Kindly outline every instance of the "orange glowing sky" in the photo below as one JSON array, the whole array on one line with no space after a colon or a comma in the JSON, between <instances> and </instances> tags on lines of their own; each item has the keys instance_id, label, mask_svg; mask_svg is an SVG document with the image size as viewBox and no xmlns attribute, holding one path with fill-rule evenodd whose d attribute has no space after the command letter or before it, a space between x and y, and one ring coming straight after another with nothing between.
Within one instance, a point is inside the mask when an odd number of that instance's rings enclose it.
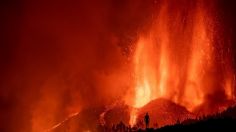
<instances>
[{"instance_id":1,"label":"orange glowing sky","mask_svg":"<svg viewBox=\"0 0 236 132\"><path fill-rule=\"evenodd\" d=\"M234 100L235 90L236 50L236 39L235 1L213 0L134 0L44 0L37 1L25 0L16 0L10 1L4 0L0 2L1 30L0 63L0 131L16 132L40 132L51 128L76 113L86 110L107 110L111 104L117 101L122 101L135 110L131 111L133 117L131 122L135 122L136 110L154 99L164 98L185 107L190 111L196 113L200 111L204 113L215 112L224 107L227 101ZM89 123L96 123L97 119L89 116Z\"/></svg>"}]
</instances>

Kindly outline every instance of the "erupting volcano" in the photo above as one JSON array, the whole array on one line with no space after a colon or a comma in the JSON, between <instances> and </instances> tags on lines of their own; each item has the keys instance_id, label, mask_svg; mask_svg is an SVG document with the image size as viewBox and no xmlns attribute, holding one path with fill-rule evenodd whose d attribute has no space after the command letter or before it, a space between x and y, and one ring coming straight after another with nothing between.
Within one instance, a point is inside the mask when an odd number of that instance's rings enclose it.
<instances>
[{"instance_id":1,"label":"erupting volcano","mask_svg":"<svg viewBox=\"0 0 236 132\"><path fill-rule=\"evenodd\" d=\"M197 112L196 108L200 109L197 114L208 114L212 112L219 112L218 108L207 106L212 104L207 103L208 101L213 102L219 106L223 110L229 106L228 102L232 102L233 98L234 98L235 78L230 57L232 56L229 50L224 52L228 52L226 58L224 56L220 56L217 46L222 43L218 42L220 38L218 32L219 24L214 10L213 5L208 5L202 1L197 1L196 3L186 2L181 3L166 1L162 1L159 8L154 15L150 28L147 32L140 34L136 44L136 48L133 59L134 58L135 90L133 107L140 108L152 100L159 98L164 98L185 107L192 112ZM134 125L136 116L135 109L131 114L131 118L130 123ZM223 103L215 101L215 99L220 97L222 98ZM213 96L213 98L208 98L208 96ZM201 105L202 109L198 107Z\"/></svg>"},{"instance_id":2,"label":"erupting volcano","mask_svg":"<svg viewBox=\"0 0 236 132\"><path fill-rule=\"evenodd\" d=\"M109 129L115 126L114 124L124 124L131 127L144 129L142 120L147 112L150 116L150 127L160 128L164 126L197 119L227 110L236 104L235 96L236 92L236 45L236 37L235 2L219 0L103 0L93 2L86 0L82 0L70 2L41 0L37 2L24 0L20 1L16 0L12 2L1 2L1 13L3 24L2 33L2 40L0 51L0 69L1 73L0 82L0 131L38 132L47 131L68 131L73 132L82 131L95 131Z\"/></svg>"}]
</instances>

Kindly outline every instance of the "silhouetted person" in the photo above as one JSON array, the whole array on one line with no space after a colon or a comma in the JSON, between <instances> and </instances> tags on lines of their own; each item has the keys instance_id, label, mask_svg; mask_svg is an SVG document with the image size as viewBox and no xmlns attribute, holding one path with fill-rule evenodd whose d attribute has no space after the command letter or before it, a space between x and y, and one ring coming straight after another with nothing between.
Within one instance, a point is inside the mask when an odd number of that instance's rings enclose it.
<instances>
[{"instance_id":1,"label":"silhouetted person","mask_svg":"<svg viewBox=\"0 0 236 132\"><path fill-rule=\"evenodd\" d=\"M145 123L146 125L146 129L149 128L149 124L150 120L148 113L147 112L144 118Z\"/></svg>"}]
</instances>

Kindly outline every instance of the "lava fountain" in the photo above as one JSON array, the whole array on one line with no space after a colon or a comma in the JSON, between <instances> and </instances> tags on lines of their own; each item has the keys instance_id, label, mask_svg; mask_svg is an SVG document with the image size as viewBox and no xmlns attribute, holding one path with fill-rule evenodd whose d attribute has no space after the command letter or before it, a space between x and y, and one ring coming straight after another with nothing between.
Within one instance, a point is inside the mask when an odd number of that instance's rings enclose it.
<instances>
[{"instance_id":1,"label":"lava fountain","mask_svg":"<svg viewBox=\"0 0 236 132\"><path fill-rule=\"evenodd\" d=\"M185 107L192 112L201 105L209 107L209 104L204 104L209 100L208 96L218 96L220 95L215 93L221 93L222 100L226 99L231 99L234 94L233 91L235 78L232 69L232 63L230 59L224 63L218 63L226 60L216 49L218 40L217 33L220 25L217 25L217 18L215 13L214 15L214 4L203 1L197 1L193 2L187 1L173 2L175 1L162 1L159 4L153 16L153 21L148 32L140 34L139 38L136 44L136 48L133 61L135 76L135 92L133 104L134 108L140 108L152 100L158 98L165 98ZM130 124L134 125L136 121L137 111L136 109L131 111ZM203 111L206 113L210 111Z\"/></svg>"}]
</instances>

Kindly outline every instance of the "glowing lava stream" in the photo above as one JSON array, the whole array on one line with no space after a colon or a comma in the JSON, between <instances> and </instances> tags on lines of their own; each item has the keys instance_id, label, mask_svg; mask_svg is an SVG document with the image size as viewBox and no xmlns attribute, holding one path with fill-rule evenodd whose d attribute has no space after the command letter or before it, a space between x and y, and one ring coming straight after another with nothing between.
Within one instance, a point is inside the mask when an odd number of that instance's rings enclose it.
<instances>
[{"instance_id":1,"label":"glowing lava stream","mask_svg":"<svg viewBox=\"0 0 236 132\"><path fill-rule=\"evenodd\" d=\"M69 116L64 120L60 122L48 129L43 132L50 132L57 128L70 119L78 115L79 113L80 112L75 112L77 113L74 113Z\"/></svg>"},{"instance_id":2,"label":"glowing lava stream","mask_svg":"<svg viewBox=\"0 0 236 132\"><path fill-rule=\"evenodd\" d=\"M204 95L209 94L210 89L214 89L214 85L209 84L217 79L212 75L211 69L214 64L213 56L214 58L214 24L211 16L204 7L202 2L197 2L197 6L193 8L184 8L186 7L177 8L174 11L169 7L172 3L164 2L161 7L151 27L149 32L144 35L140 35L133 58L135 77L135 93L133 106L135 109L131 111L130 118L130 125L135 125L137 114L137 109L143 106L152 100L158 98L165 98L173 102L183 106L190 111L191 111L197 106L204 102ZM189 9L189 16L180 16ZM209 90L203 89L206 86ZM225 86L231 87L231 85L227 85Z\"/></svg>"},{"instance_id":3,"label":"glowing lava stream","mask_svg":"<svg viewBox=\"0 0 236 132\"><path fill-rule=\"evenodd\" d=\"M148 61L148 58L144 52L146 51L143 51L148 49L143 47L148 45L141 39L137 46L136 54L134 62L136 67L135 68L135 73L139 75L136 76L136 92L135 103L135 107L140 107L144 105L149 102L151 98L150 97L151 93L149 83L149 79L146 77L149 77L148 72L148 68L146 68L145 61Z\"/></svg>"},{"instance_id":4,"label":"glowing lava stream","mask_svg":"<svg viewBox=\"0 0 236 132\"><path fill-rule=\"evenodd\" d=\"M149 82L153 79L151 79L152 75L152 71L151 67L148 67L152 65L146 65L151 58L148 56L150 55L145 53L152 52L147 50L151 49L145 46L150 46L152 45L148 45L147 41L141 38L138 43L136 50L134 61L136 77L136 87L135 92L136 90L134 106L135 107L131 112L130 121L130 125L132 126L135 124L137 116L137 109L134 109L141 107L146 104L151 100L151 89L149 84L151 83L154 84L154 82Z\"/></svg>"}]
</instances>

